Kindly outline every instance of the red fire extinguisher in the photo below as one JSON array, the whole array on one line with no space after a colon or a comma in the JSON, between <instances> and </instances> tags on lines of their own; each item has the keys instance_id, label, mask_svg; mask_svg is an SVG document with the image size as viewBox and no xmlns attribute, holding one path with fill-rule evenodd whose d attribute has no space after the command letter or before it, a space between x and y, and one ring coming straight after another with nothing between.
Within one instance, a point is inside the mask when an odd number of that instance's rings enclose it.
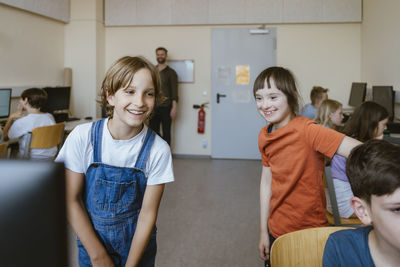
<instances>
[{"instance_id":1,"label":"red fire extinguisher","mask_svg":"<svg viewBox=\"0 0 400 267\"><path fill-rule=\"evenodd\" d=\"M205 116L206 114L204 109L205 107L208 103L204 103L200 105L194 105L193 108L198 109L199 109L198 114L198 119L197 132L200 134L204 134L205 126Z\"/></svg>"}]
</instances>

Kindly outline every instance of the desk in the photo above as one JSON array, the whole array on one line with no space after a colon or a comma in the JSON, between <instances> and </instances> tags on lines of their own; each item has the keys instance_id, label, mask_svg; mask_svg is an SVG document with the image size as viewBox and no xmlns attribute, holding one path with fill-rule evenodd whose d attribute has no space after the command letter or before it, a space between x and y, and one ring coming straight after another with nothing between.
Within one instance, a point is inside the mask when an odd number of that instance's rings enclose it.
<instances>
[{"instance_id":1,"label":"desk","mask_svg":"<svg viewBox=\"0 0 400 267\"><path fill-rule=\"evenodd\" d=\"M390 136L384 136L383 139L394 144L400 145L400 134L390 134Z\"/></svg>"},{"instance_id":2,"label":"desk","mask_svg":"<svg viewBox=\"0 0 400 267\"><path fill-rule=\"evenodd\" d=\"M64 130L65 134L67 134L71 132L77 125L91 122L96 121L102 119L100 118L96 118L95 120L91 119L93 120L82 119L74 121L64 122L65 123L65 127Z\"/></svg>"}]
</instances>

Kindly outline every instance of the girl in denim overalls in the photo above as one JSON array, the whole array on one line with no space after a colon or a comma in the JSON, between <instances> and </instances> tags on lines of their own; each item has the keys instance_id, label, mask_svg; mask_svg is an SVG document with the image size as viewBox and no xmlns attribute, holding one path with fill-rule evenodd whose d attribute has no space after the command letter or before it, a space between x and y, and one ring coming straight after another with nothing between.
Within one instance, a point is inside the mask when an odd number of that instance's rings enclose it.
<instances>
[{"instance_id":1,"label":"girl in denim overalls","mask_svg":"<svg viewBox=\"0 0 400 267\"><path fill-rule=\"evenodd\" d=\"M169 145L144 124L161 98L158 74L154 66L142 57L123 57L114 63L108 71L102 85L102 105L107 110L109 118L92 123L79 125L69 135L56 160L64 162L66 167L67 207L68 220L78 236L79 260L80 266L154 266L156 251L156 230L155 223L165 183L174 181Z\"/></svg>"}]
</instances>

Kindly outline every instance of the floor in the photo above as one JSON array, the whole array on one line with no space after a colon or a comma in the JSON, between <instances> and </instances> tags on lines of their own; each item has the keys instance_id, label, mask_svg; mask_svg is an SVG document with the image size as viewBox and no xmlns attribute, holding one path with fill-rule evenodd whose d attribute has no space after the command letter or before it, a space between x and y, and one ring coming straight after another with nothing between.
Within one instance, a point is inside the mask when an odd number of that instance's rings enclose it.
<instances>
[{"instance_id":1,"label":"floor","mask_svg":"<svg viewBox=\"0 0 400 267\"><path fill-rule=\"evenodd\" d=\"M156 261L156 266L169 267L192 266L190 267L216 266L220 267L227 266L263 266L263 262L258 257L257 247L259 234L259 179L261 172L261 162L253 160L221 160L176 158L174 162L175 182L167 185L160 207L158 221L158 234L157 238L158 250ZM77 266L77 255L71 230L70 234L71 240L70 250L71 266Z\"/></svg>"}]
</instances>

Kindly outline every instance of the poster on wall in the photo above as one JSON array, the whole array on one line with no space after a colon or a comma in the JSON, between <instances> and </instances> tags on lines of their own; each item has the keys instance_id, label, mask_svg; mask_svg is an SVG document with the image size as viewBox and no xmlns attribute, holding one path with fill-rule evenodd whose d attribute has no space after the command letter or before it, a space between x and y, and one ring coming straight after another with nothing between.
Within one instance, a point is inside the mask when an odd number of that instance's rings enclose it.
<instances>
[{"instance_id":1,"label":"poster on wall","mask_svg":"<svg viewBox=\"0 0 400 267\"><path fill-rule=\"evenodd\" d=\"M250 69L249 65L237 65L236 68L236 84L247 85L249 84L249 75L250 77L249 70Z\"/></svg>"}]
</instances>

